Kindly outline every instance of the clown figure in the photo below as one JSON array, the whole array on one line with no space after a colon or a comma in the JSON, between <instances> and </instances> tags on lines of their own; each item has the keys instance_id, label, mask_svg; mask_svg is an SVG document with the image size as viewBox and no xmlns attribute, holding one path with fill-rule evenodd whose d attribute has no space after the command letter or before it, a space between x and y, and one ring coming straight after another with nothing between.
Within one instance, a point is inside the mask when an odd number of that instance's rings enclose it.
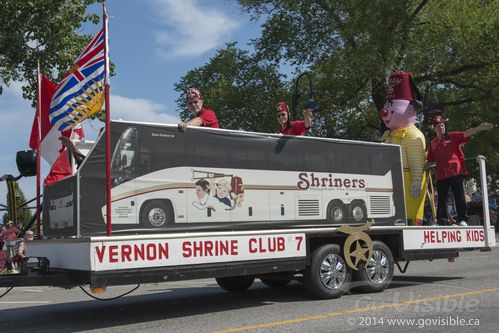
<instances>
[{"instance_id":1,"label":"clown figure","mask_svg":"<svg viewBox=\"0 0 499 333\"><path fill-rule=\"evenodd\" d=\"M403 72L394 72L389 79L389 85L384 109L380 110L380 115L384 123L389 129L383 135L381 140L385 143L401 145L404 182L406 207L407 217L409 225L421 225L423 220L424 204L426 193L426 178L423 170L425 162L425 149L426 147L424 134L415 126L416 115L416 111L413 105L416 99L414 87L409 73Z\"/></svg>"}]
</instances>

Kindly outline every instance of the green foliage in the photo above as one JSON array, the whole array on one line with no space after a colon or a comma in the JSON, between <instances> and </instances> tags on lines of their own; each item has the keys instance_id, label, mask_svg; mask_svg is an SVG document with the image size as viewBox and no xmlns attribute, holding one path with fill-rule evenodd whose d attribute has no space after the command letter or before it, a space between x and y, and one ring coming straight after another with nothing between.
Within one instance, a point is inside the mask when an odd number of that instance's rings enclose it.
<instances>
[{"instance_id":1,"label":"green foliage","mask_svg":"<svg viewBox=\"0 0 499 333\"><path fill-rule=\"evenodd\" d=\"M199 88L206 107L210 108L215 110L222 128L240 130L272 132L276 130L278 126L274 116L274 108L277 101L285 95L282 78L275 66L267 63L259 62L254 58L249 56L247 51L237 49L235 43L228 44L213 57L208 64L192 70L175 85L175 90L181 93L181 97L177 101L178 107L183 110L180 115L183 120L190 118L190 113L187 109L185 94L188 88L193 87Z\"/></svg>"},{"instance_id":2,"label":"green foliage","mask_svg":"<svg viewBox=\"0 0 499 333\"><path fill-rule=\"evenodd\" d=\"M90 41L91 36L79 34L77 30L86 22L99 23L99 15L85 13L86 8L98 0L1 0L0 8L0 94L3 86L17 80L25 80L28 84L23 87L23 97L34 101L36 93L36 71L37 61L40 61L42 72L50 78L58 81L83 49L84 45Z\"/></svg>"},{"instance_id":3,"label":"green foliage","mask_svg":"<svg viewBox=\"0 0 499 333\"><path fill-rule=\"evenodd\" d=\"M17 212L18 218L17 225L22 226L26 225L32 218L31 211L25 206L18 209ZM24 194L17 182L14 183L16 203L16 207L18 207L26 202L26 199ZM2 218L4 223L10 220L14 220L6 212ZM7 211L8 213L10 207L10 203L8 197L8 193L6 197L7 207Z\"/></svg>"},{"instance_id":4,"label":"green foliage","mask_svg":"<svg viewBox=\"0 0 499 333\"><path fill-rule=\"evenodd\" d=\"M251 71L255 75L267 75L260 64L265 64L274 70L284 64L292 67L295 74L308 70L313 74L316 100L323 111L315 116L312 135L374 141L380 138L382 127L377 111L383 106L387 78L392 71L401 70L412 72L424 97L426 111L436 106L442 107L450 130L465 130L486 121L499 125L499 0L455 0L441 1L419 0L382 0L370 1L358 0L318 1L300 0L237 0L243 10L251 14L254 19L264 19L262 35L253 42L255 53L244 55L262 69ZM247 119L248 108L255 110L267 109L271 94L265 98L242 86L237 86L238 99L252 101L242 113L238 108L223 114L224 124L240 124L239 128L269 131L268 122L276 120L264 117ZM496 128L492 133L482 133L473 138L473 143L465 146L467 156L482 154L488 157L488 171L495 179L499 174L499 132ZM224 84L218 76L196 82L191 79L202 75L196 71L211 68L218 62L218 55L204 66L189 72L177 87L185 88L185 83L197 83L208 92L215 86L224 87L224 97L235 95L235 85ZM292 80L270 90L286 97L291 96L295 84ZM234 63L232 78L247 68ZM433 136L432 131L420 125L427 134L428 142ZM222 111L227 102L220 100L216 105Z\"/></svg>"}]
</instances>

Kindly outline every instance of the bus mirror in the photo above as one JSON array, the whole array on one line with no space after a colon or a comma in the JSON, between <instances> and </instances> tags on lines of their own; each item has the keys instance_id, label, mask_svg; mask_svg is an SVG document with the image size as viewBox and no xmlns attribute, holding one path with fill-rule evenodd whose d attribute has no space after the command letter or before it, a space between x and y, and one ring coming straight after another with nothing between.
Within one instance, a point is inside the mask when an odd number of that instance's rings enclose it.
<instances>
[{"instance_id":1,"label":"bus mirror","mask_svg":"<svg viewBox=\"0 0 499 333\"><path fill-rule=\"evenodd\" d=\"M16 161L17 167L21 175L27 177L31 176L35 176L37 172L37 153L31 149L26 151L18 151L16 155Z\"/></svg>"}]
</instances>

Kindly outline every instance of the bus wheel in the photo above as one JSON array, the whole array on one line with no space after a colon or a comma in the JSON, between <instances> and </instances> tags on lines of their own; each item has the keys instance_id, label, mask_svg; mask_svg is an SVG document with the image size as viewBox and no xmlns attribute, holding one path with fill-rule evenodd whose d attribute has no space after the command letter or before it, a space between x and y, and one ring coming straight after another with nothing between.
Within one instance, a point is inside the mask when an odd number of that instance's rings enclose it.
<instances>
[{"instance_id":1,"label":"bus wheel","mask_svg":"<svg viewBox=\"0 0 499 333\"><path fill-rule=\"evenodd\" d=\"M380 292L386 289L392 281L394 269L394 261L393 256L389 248L382 242L378 241L373 241L373 253L370 261L365 264L364 268L358 270L353 272L353 277L356 285L355 289L367 293Z\"/></svg>"},{"instance_id":2,"label":"bus wheel","mask_svg":"<svg viewBox=\"0 0 499 333\"><path fill-rule=\"evenodd\" d=\"M146 204L141 211L140 222L147 226L155 228L164 227L168 225L173 225L174 221L173 209L170 202L166 202L159 200L154 200L147 203Z\"/></svg>"},{"instance_id":3,"label":"bus wheel","mask_svg":"<svg viewBox=\"0 0 499 333\"><path fill-rule=\"evenodd\" d=\"M291 279L285 278L260 278L261 282L267 286L269 287L276 288L284 287L288 285L291 281Z\"/></svg>"},{"instance_id":4,"label":"bus wheel","mask_svg":"<svg viewBox=\"0 0 499 333\"><path fill-rule=\"evenodd\" d=\"M358 223L365 223L367 220L367 209L365 203L361 200L355 200L350 203L348 211L349 211L349 218L351 222Z\"/></svg>"},{"instance_id":5,"label":"bus wheel","mask_svg":"<svg viewBox=\"0 0 499 333\"><path fill-rule=\"evenodd\" d=\"M237 276L233 277L216 277L216 281L221 288L227 291L232 292L241 292L246 290L252 285L254 281L254 277L242 276Z\"/></svg>"},{"instance_id":6,"label":"bus wheel","mask_svg":"<svg viewBox=\"0 0 499 333\"><path fill-rule=\"evenodd\" d=\"M352 275L351 269L347 266L341 255L340 246L335 244L328 244L320 247L314 251L311 257L311 263L304 273L304 283L307 290L314 296L322 299L337 298L343 295L349 288Z\"/></svg>"},{"instance_id":7,"label":"bus wheel","mask_svg":"<svg viewBox=\"0 0 499 333\"><path fill-rule=\"evenodd\" d=\"M339 224L343 223L346 217L346 207L344 203L340 200L333 200L328 204L327 211L327 222L335 224Z\"/></svg>"}]
</instances>

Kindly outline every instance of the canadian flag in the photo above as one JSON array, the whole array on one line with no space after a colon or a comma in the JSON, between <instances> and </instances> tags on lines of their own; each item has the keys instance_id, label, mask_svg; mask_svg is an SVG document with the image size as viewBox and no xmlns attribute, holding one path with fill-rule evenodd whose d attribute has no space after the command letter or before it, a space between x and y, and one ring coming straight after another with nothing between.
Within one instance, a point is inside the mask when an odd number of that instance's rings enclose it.
<instances>
[{"instance_id":1,"label":"canadian flag","mask_svg":"<svg viewBox=\"0 0 499 333\"><path fill-rule=\"evenodd\" d=\"M49 115L51 101L57 86L42 74L40 97L41 102L40 106L41 120L40 118L41 136L41 140L40 144L41 156L48 162L51 167L49 174L43 183L50 184L67 176L72 173L65 147L64 148L59 138L62 136L70 138L72 140L79 140L84 138L83 128L79 125L62 132L58 130L50 124ZM29 147L34 150L38 150L37 143L38 129L36 115L33 124L29 143Z\"/></svg>"}]
</instances>

